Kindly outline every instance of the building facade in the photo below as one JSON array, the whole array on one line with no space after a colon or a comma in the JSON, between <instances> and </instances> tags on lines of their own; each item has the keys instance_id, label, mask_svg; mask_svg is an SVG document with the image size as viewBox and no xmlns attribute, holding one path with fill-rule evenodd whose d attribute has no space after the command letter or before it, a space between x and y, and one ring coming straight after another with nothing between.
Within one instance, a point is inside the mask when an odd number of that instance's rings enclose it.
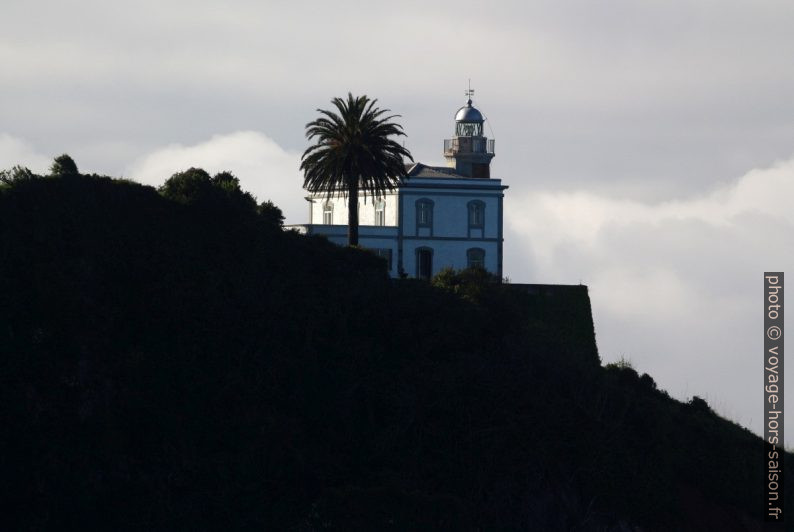
<instances>
[{"instance_id":1,"label":"building facade","mask_svg":"<svg viewBox=\"0 0 794 532\"><path fill-rule=\"evenodd\" d=\"M444 140L444 155L448 166L438 167L415 163L406 166L407 175L396 189L380 197L359 199L359 244L386 258L391 276L429 278L447 266L457 269L479 266L502 277L503 233L503 202L505 186L490 175L490 164L494 154L494 140L486 138L483 133L484 118L470 100L456 113L454 138ZM310 224L291 227L307 234L319 234L340 245L347 244L347 200L343 197L330 197L318 192L305 198L310 202Z\"/></svg>"}]
</instances>

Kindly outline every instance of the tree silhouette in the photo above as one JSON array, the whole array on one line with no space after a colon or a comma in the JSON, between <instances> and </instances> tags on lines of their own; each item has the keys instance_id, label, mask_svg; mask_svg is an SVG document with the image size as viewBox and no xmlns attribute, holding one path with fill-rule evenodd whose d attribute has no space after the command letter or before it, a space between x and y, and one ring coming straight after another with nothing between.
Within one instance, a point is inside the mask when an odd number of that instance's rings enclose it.
<instances>
[{"instance_id":1,"label":"tree silhouette","mask_svg":"<svg viewBox=\"0 0 794 532\"><path fill-rule=\"evenodd\" d=\"M271 201L267 200L259 205L257 209L260 217L272 225L281 227L283 226L284 218L282 210Z\"/></svg>"},{"instance_id":2,"label":"tree silhouette","mask_svg":"<svg viewBox=\"0 0 794 532\"><path fill-rule=\"evenodd\" d=\"M179 203L195 205L212 210L236 210L254 213L257 209L256 201L251 194L242 190L239 185L239 179L227 171L221 172L212 177L203 169L191 167L187 170L173 174L159 189L163 196Z\"/></svg>"},{"instance_id":3,"label":"tree silhouette","mask_svg":"<svg viewBox=\"0 0 794 532\"><path fill-rule=\"evenodd\" d=\"M26 167L15 165L14 167L1 171L0 172L0 183L10 184L16 181L26 179L32 179L36 177L36 174Z\"/></svg>"},{"instance_id":4,"label":"tree silhouette","mask_svg":"<svg viewBox=\"0 0 794 532\"><path fill-rule=\"evenodd\" d=\"M316 143L304 151L300 168L304 173L304 188L311 192L325 192L328 197L342 193L346 194L348 201L348 243L352 246L358 245L358 192L375 196L393 189L405 173L404 158L413 160L409 151L390 137L405 135L400 125L390 120L400 115L383 116L391 110L376 108L377 99L371 100L366 95L354 97L349 93L347 99L335 98L331 101L338 112L316 109L322 116L306 125L306 136L308 140L316 139Z\"/></svg>"},{"instance_id":5,"label":"tree silhouette","mask_svg":"<svg viewBox=\"0 0 794 532\"><path fill-rule=\"evenodd\" d=\"M54 161L50 168L51 175L56 176L70 176L79 175L77 166L73 159L68 154L62 154L54 159Z\"/></svg>"}]
</instances>

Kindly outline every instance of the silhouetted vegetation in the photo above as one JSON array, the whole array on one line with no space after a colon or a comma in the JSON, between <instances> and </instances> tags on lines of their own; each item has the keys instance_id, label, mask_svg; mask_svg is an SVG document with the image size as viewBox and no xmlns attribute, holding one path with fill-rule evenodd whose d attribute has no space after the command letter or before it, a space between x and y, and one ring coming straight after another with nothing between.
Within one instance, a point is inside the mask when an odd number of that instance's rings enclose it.
<instances>
[{"instance_id":1,"label":"silhouetted vegetation","mask_svg":"<svg viewBox=\"0 0 794 532\"><path fill-rule=\"evenodd\" d=\"M701 398L686 404L670 399L647 374L640 377L628 364L599 366L585 287L540 291L498 282L484 271L444 272L431 283L388 279L385 261L367 252L281 230L281 211L242 192L234 176L193 169L172 176L160 190L106 177L71 173L64 161L46 178L18 169L4 173L0 193L0 363L5 424L0 434L5 529L119 529L416 530L420 529L501 530L732 530L761 520L763 447L759 438L716 415Z\"/></svg>"},{"instance_id":2,"label":"silhouetted vegetation","mask_svg":"<svg viewBox=\"0 0 794 532\"><path fill-rule=\"evenodd\" d=\"M53 163L50 168L51 175L63 177L66 176L78 176L79 174L77 166L74 160L67 154L62 154L54 159Z\"/></svg>"}]
</instances>

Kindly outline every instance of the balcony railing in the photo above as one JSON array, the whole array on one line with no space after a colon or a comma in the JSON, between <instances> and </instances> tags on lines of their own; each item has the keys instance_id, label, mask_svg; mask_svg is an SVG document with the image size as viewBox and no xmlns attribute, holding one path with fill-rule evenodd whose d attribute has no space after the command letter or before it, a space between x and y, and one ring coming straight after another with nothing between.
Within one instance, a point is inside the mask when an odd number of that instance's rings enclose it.
<instances>
[{"instance_id":1,"label":"balcony railing","mask_svg":"<svg viewBox=\"0 0 794 532\"><path fill-rule=\"evenodd\" d=\"M444 140L444 154L452 156L464 153L481 153L494 154L495 140L482 137L456 137L456 138Z\"/></svg>"}]
</instances>

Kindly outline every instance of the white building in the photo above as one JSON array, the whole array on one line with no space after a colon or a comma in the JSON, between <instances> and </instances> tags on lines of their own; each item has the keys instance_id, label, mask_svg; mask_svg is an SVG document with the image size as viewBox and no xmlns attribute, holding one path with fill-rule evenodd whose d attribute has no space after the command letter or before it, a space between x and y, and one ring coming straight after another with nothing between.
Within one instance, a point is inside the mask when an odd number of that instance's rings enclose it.
<instances>
[{"instance_id":1,"label":"white building","mask_svg":"<svg viewBox=\"0 0 794 532\"><path fill-rule=\"evenodd\" d=\"M494 140L483 136L484 117L469 101L456 113L455 136L444 141L444 155L447 161L447 167L433 167L418 163L407 165L407 176L395 190L380 198L363 198L359 200L359 244L376 252L388 260L390 275L429 278L447 266L457 269L473 266L481 266L501 277L503 248L503 201L505 186L490 176L490 162L494 155ZM322 192L306 197L310 204L310 224L293 227L308 234L325 235L332 243L347 244L347 200L342 197L327 198Z\"/></svg>"}]
</instances>

